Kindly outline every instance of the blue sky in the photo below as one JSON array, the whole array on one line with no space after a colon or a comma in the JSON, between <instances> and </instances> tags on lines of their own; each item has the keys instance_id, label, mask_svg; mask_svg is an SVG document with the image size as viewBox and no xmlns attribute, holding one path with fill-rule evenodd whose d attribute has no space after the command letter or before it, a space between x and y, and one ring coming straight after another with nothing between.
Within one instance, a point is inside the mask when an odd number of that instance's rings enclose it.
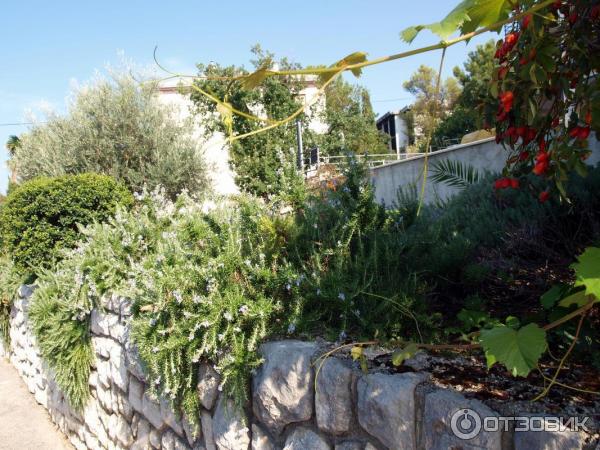
<instances>
[{"instance_id":1,"label":"blue sky","mask_svg":"<svg viewBox=\"0 0 600 450\"><path fill-rule=\"evenodd\" d=\"M0 30L0 124L27 121L28 110L41 120L44 110L65 111L65 99L73 81L86 81L108 64L118 64L121 53L141 67L151 65L153 48L158 44L160 61L175 71L192 71L195 63L213 61L225 64L248 64L250 47L256 43L280 56L285 56L302 64L329 64L355 51L365 51L373 58L437 42L438 38L425 31L409 46L400 40L399 32L407 26L439 20L457 4L459 0L435 0L375 2L363 0L305 0L301 2L265 1L179 1L163 2L130 0L90 2L31 0L27 2L4 2ZM359 82L369 89L377 114L411 103L410 95L403 90L402 84L421 63L438 67L440 54L436 51L366 69ZM444 73L449 76L453 67L462 64L467 54L475 45L495 36L488 35L474 40L467 46L462 43L448 49ZM27 131L26 126L0 126L0 192L6 192L7 177L5 143L9 135Z\"/></svg>"}]
</instances>

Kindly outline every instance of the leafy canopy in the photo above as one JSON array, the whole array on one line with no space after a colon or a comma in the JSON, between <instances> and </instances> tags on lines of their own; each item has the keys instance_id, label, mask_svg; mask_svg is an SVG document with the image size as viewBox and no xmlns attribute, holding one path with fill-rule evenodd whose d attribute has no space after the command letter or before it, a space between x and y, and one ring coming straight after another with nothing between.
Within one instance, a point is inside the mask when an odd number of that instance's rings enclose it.
<instances>
[{"instance_id":1,"label":"leafy canopy","mask_svg":"<svg viewBox=\"0 0 600 450\"><path fill-rule=\"evenodd\" d=\"M99 78L72 93L68 113L64 116L50 115L46 123L37 125L19 137L19 145L15 148L10 164L16 170L20 181L25 181L41 176L55 176L93 172L109 175L122 182L134 192L141 192L146 185L151 190L160 184L172 198L184 189L195 194L207 190L206 167L201 155L198 142L191 136L194 129L191 121L180 122L176 119L174 111L159 103L155 83L148 82L140 84L128 74L115 72L111 74L111 78Z\"/></svg>"}]
</instances>

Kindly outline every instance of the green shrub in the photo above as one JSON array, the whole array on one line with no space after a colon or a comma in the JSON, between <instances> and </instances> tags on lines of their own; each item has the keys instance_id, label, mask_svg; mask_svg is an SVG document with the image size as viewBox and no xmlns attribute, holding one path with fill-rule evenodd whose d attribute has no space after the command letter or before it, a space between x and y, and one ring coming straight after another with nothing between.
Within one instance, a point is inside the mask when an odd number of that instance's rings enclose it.
<instances>
[{"instance_id":1,"label":"green shrub","mask_svg":"<svg viewBox=\"0 0 600 450\"><path fill-rule=\"evenodd\" d=\"M290 220L280 218L256 200L240 198L238 203L222 203L209 213L185 195L175 203L159 195L152 195L131 211L121 208L109 222L93 224L84 231L86 239L52 270L42 272L34 295L31 316L43 356L58 374L77 373L72 377L56 378L74 405L82 405L89 394L86 376L93 362L90 356L89 325L91 308L101 305L101 297L115 293L132 299L134 312L131 335L148 370L150 389L170 400L178 411L182 407L191 421L197 420L199 407L195 389L200 361L210 361L221 373L224 391L241 403L247 396L249 371L260 364L258 345L269 333L286 333L288 320L293 320L299 310L298 273L286 259L285 243ZM70 322L61 332L65 320Z\"/></svg>"},{"instance_id":2,"label":"green shrub","mask_svg":"<svg viewBox=\"0 0 600 450\"><path fill-rule=\"evenodd\" d=\"M18 271L31 274L39 268L47 268L60 257L62 249L74 246L79 236L79 225L85 226L96 221L102 221L113 215L118 204L131 205L134 199L125 187L108 176L93 174L83 174L49 178L40 178L25 183L12 191L0 209L0 238L5 251L10 254Z\"/></svg>"},{"instance_id":3,"label":"green shrub","mask_svg":"<svg viewBox=\"0 0 600 450\"><path fill-rule=\"evenodd\" d=\"M10 338L9 331L10 325L9 320L12 303L18 288L22 281L22 277L17 272L14 267L12 260L8 255L2 255L0 258L0 340L4 342L4 344L9 345L10 343Z\"/></svg>"},{"instance_id":4,"label":"green shrub","mask_svg":"<svg viewBox=\"0 0 600 450\"><path fill-rule=\"evenodd\" d=\"M161 185L172 199L183 190L193 193L201 193L208 187L207 166L202 157L198 142L193 138L194 126L192 120L180 121L175 117L175 113L157 99L156 83L140 83L131 76L129 72L111 74L111 78L101 78L79 89L71 95L72 100L67 116L52 115L42 124L19 136L20 145L15 151L10 163L15 168L21 181L43 176L57 176L69 174L100 173L111 176L123 183L133 192L141 192L145 187L153 189Z\"/></svg>"}]
</instances>

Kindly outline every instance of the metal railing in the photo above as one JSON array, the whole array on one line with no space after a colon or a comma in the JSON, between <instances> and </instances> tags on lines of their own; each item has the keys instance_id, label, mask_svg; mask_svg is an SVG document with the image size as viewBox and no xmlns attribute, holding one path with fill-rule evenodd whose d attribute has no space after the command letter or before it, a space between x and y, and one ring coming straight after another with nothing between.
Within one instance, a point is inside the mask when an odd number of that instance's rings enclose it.
<instances>
[{"instance_id":1,"label":"metal railing","mask_svg":"<svg viewBox=\"0 0 600 450\"><path fill-rule=\"evenodd\" d=\"M349 156L347 155L325 156L320 156L319 161L319 165L333 165L338 166L342 164L350 158L354 158L361 161L365 161L369 167L375 167L396 161L404 160L423 155L423 153L386 153L384 154L361 154Z\"/></svg>"}]
</instances>

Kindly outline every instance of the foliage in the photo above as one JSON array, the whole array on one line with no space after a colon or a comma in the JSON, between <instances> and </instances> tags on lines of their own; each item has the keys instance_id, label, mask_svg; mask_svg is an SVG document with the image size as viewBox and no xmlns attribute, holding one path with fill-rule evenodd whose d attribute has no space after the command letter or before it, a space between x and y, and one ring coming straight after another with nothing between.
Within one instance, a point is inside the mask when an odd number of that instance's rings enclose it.
<instances>
[{"instance_id":1,"label":"foliage","mask_svg":"<svg viewBox=\"0 0 600 450\"><path fill-rule=\"evenodd\" d=\"M325 91L325 108L321 113L322 119L327 126L327 132L321 136L315 137L324 155L339 155L349 152L359 154L367 152L373 154L389 152L385 138L377 129L375 125L375 115L372 108L368 91L363 87L350 84L340 77L327 87Z\"/></svg>"},{"instance_id":2,"label":"foliage","mask_svg":"<svg viewBox=\"0 0 600 450\"><path fill-rule=\"evenodd\" d=\"M224 391L240 402L247 397L247 373L261 362L256 348L268 333L285 332L288 318L296 316L298 308L297 286L298 274L285 258L288 221L271 212L261 202L242 198L237 206L230 203L215 205L197 203L187 196L181 196L175 204L158 193L143 199L140 206L131 211L120 208L115 217L106 223L92 225L85 230L86 238L54 271L65 276L54 278L49 272L42 275L34 300L38 313L33 317L40 342L53 341L52 346L71 347L70 352L80 351L63 340L88 328L90 308L101 306L103 297L115 294L133 299L133 317L131 335L147 368L151 389L184 409L189 418L199 417L196 391L198 367L201 361L209 361L220 372ZM60 326L53 322L67 313L77 317L69 332L59 339L53 335ZM68 358L55 359L52 367L65 372L75 369ZM87 385L77 378L68 383L81 383L77 388L71 387L76 403ZM51 358L52 347L48 343L42 353ZM84 339L76 347L89 346Z\"/></svg>"},{"instance_id":3,"label":"foliage","mask_svg":"<svg viewBox=\"0 0 600 450\"><path fill-rule=\"evenodd\" d=\"M449 115L453 109L460 93L460 88L455 78L450 77L443 82L440 89L439 95L436 95L436 86L437 72L429 66L421 65L408 81L404 82L404 89L416 97L415 101L412 106L411 111L414 117L415 132L418 147L424 144L424 138L438 126L439 122Z\"/></svg>"},{"instance_id":4,"label":"foliage","mask_svg":"<svg viewBox=\"0 0 600 450\"><path fill-rule=\"evenodd\" d=\"M478 45L475 50L469 53L468 58L464 65L464 70L458 67L454 67L454 76L460 84L462 89L456 101L455 107L448 116L441 120L433 133L432 142L438 145L443 144L444 140L460 139L466 134L484 128L489 128L495 123L493 110L490 106L489 86L491 82L494 66L494 54L496 49L494 41L489 41L482 45Z\"/></svg>"},{"instance_id":5,"label":"foliage","mask_svg":"<svg viewBox=\"0 0 600 450\"><path fill-rule=\"evenodd\" d=\"M537 366L538 361L547 348L546 337L545 331L536 324L529 324L517 330L505 325L497 326L491 329L481 331L481 343L484 348L489 368L497 362L500 362L510 369L514 376L527 376L531 370Z\"/></svg>"},{"instance_id":6,"label":"foliage","mask_svg":"<svg viewBox=\"0 0 600 450\"><path fill-rule=\"evenodd\" d=\"M5 345L9 345L10 341L10 336L9 331L10 325L9 320L11 307L18 288L22 281L22 279L14 268L14 265L11 258L7 255L3 255L0 259L0 339Z\"/></svg>"},{"instance_id":7,"label":"foliage","mask_svg":"<svg viewBox=\"0 0 600 450\"><path fill-rule=\"evenodd\" d=\"M82 277L76 266L78 259L67 258L59 264L59 270L44 270L40 272L38 282L40 287L34 292L29 314L35 336L42 356L53 370L56 382L73 408L78 411L82 411L89 397L89 377L94 358L89 331L90 325L89 315L92 306L78 281Z\"/></svg>"},{"instance_id":8,"label":"foliage","mask_svg":"<svg viewBox=\"0 0 600 450\"><path fill-rule=\"evenodd\" d=\"M478 182L482 177L480 173L472 166L457 160L451 160L447 159L436 162L432 164L430 177L435 183L443 183L452 187L463 188Z\"/></svg>"},{"instance_id":9,"label":"foliage","mask_svg":"<svg viewBox=\"0 0 600 450\"><path fill-rule=\"evenodd\" d=\"M573 171L584 174L587 170L583 161L589 154L588 137L591 131L600 131L599 89L600 81L596 75L600 67L600 60L595 42L600 34L600 3L593 1L574 1L570 2L557 2L535 14L530 14L512 24L512 31L506 35L505 39L498 42L496 55L497 65L491 90L493 95L499 98L496 136L512 154L504 171L518 177L532 172L553 185L560 196L566 196L564 185L566 174ZM521 2L521 7L525 9L538 2Z\"/></svg>"},{"instance_id":10,"label":"foliage","mask_svg":"<svg viewBox=\"0 0 600 450\"><path fill-rule=\"evenodd\" d=\"M106 219L113 214L118 204L130 205L133 199L126 188L108 176L92 174L83 174L49 178L40 178L24 183L10 193L6 201L0 209L0 236L4 249L11 257L18 271L27 274L33 274L40 268L49 267L59 257L62 249L74 246L79 236L79 226Z\"/></svg>"},{"instance_id":11,"label":"foliage","mask_svg":"<svg viewBox=\"0 0 600 450\"><path fill-rule=\"evenodd\" d=\"M299 182L295 173L295 155L296 129L295 124L287 124L260 134L253 135L232 143L230 150L231 165L236 174L236 183L244 191L260 196L287 192L291 186ZM284 118L293 113L300 105L297 93L302 89L303 79L296 77L269 77L261 80L257 78L258 88L254 89L246 83L208 79L199 79L195 81L198 87L216 97L223 99L232 107L248 114L257 114L267 120L276 120ZM205 128L207 135L217 131L228 135L232 133L241 134L256 130L265 124L234 114L230 121L221 120L218 113L219 106L196 91L192 91L191 97L200 116L209 118ZM255 58L252 63L256 69L269 68L275 64L281 69L295 69L300 67L284 58L275 62L273 54L263 51L258 45L251 50ZM224 67L214 64L198 67L203 75L211 77L229 77L249 73L242 67ZM310 133L305 133L304 138L306 145L311 145ZM300 119L305 126L308 122L304 114Z\"/></svg>"},{"instance_id":12,"label":"foliage","mask_svg":"<svg viewBox=\"0 0 600 450\"><path fill-rule=\"evenodd\" d=\"M505 365L514 375L527 376L531 370L537 367L540 358L547 348L547 339L545 330L533 323L516 330L508 326L498 325L488 330L481 330L480 341L485 351L489 367L498 362ZM576 277L575 286L584 286L584 290L579 291L582 295L574 294L568 296L559 303L559 307L567 308L575 302L580 308L588 304L592 304L600 301L600 297L596 295L597 284L600 271L600 259L596 256L600 254L600 248L590 247L578 258L578 262L573 265ZM560 298L563 290L554 287L541 298L542 303L546 309L550 309L553 303ZM579 331L577 331L573 341L577 341L579 337Z\"/></svg>"},{"instance_id":13,"label":"foliage","mask_svg":"<svg viewBox=\"0 0 600 450\"><path fill-rule=\"evenodd\" d=\"M409 43L412 42L419 32L424 29L428 29L442 38L445 39L452 35L455 31L459 30L462 35L472 32L481 27L485 27L490 26L507 17L512 7L512 2L508 0L463 0L441 21L426 25L412 26L402 31L401 35L402 39Z\"/></svg>"},{"instance_id":14,"label":"foliage","mask_svg":"<svg viewBox=\"0 0 600 450\"><path fill-rule=\"evenodd\" d=\"M202 159L197 142L192 136L193 126L191 122L180 122L166 106L160 104L156 94L156 84L148 82L140 84L127 74L114 74L111 79L99 79L73 93L68 115L64 116L51 115L45 124L36 125L28 132L20 136L20 144L10 162L21 180L28 180L40 176L55 176L93 172L109 175L122 182L134 192L140 192L145 186L152 189L160 184L172 198L184 189L190 192L201 192L207 188L206 167Z\"/></svg>"}]
</instances>

